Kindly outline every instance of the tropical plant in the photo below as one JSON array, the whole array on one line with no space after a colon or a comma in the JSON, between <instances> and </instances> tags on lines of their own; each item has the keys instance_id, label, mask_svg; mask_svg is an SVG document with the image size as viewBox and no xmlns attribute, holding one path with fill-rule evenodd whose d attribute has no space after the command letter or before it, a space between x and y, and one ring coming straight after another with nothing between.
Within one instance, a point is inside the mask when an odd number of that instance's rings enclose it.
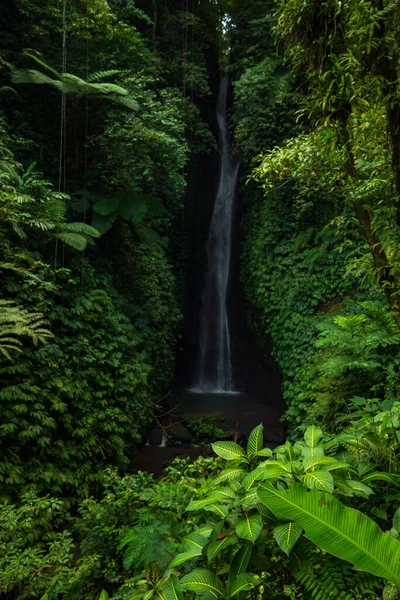
<instances>
[{"instance_id":1,"label":"tropical plant","mask_svg":"<svg viewBox=\"0 0 400 600\"><path fill-rule=\"evenodd\" d=\"M43 313L32 313L22 307L16 305L11 301L0 299L0 354L9 359L11 359L12 354L16 352L22 352L22 341L18 338L29 337L36 346L40 342L45 343L48 339L54 336L47 327L48 323L44 318Z\"/></svg>"},{"instance_id":2,"label":"tropical plant","mask_svg":"<svg viewBox=\"0 0 400 600\"><path fill-rule=\"evenodd\" d=\"M273 451L263 447L263 428L260 424L251 434L246 451L234 442L217 442L213 444L214 451L228 463L216 478L210 480L206 495L191 501L187 508L189 512L202 511L208 514L205 523L184 539L182 550L169 565L170 570L188 562L204 563L206 557L211 568L197 567L181 579L183 589L191 590L202 596L210 585L216 597L229 598L236 594L235 589L254 589L262 584L258 564L268 564L266 540L274 539L281 550L290 556L297 584L306 589L313 576L309 548L306 561L302 562L302 549L293 554L302 534L321 550L350 563L360 570L370 574L352 575L354 592L358 595L357 589L384 589L378 578L384 577L395 585L399 584L398 558L400 546L396 540L384 533L371 518L357 510L346 506L335 495L340 494L367 497L374 492L366 484L348 477L355 472L350 464L324 453L324 449L338 451L339 442L334 439L323 441L324 435L320 429L311 426L306 430L303 441L292 446L289 442ZM358 597L342 587L341 579L335 576L335 559L331 559L319 587L315 588L316 597L323 598L324 588L328 598L345 598ZM391 479L390 474L375 473L377 479ZM239 575L234 567L238 564L245 565ZM385 561L386 552L393 556L393 561ZM340 475L341 470L347 474L347 480ZM398 480L393 477L392 484L398 485ZM291 589L289 580L286 588ZM298 562L297 570L293 565ZM394 518L397 523L397 512Z\"/></svg>"},{"instance_id":3,"label":"tropical plant","mask_svg":"<svg viewBox=\"0 0 400 600\"><path fill-rule=\"evenodd\" d=\"M22 70L11 66L11 79L14 84L29 84L50 85L59 91L66 94L75 94L78 96L88 96L105 98L123 105L133 110L138 110L138 103L129 93L125 88L115 84L101 82L102 79L114 76L121 72L115 69L101 72L97 72L87 76L86 80L74 75L67 73L60 73L51 67L41 58L39 54L25 49L24 54L35 61L45 70L51 73L52 77L42 72L33 69L27 70Z\"/></svg>"}]
</instances>

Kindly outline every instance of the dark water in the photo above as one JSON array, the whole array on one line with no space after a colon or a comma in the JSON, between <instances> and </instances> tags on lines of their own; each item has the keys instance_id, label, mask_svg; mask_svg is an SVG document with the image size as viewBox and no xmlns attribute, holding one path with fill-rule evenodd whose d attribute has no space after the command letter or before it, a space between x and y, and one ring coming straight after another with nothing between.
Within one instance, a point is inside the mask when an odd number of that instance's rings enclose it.
<instances>
[{"instance_id":1,"label":"dark water","mask_svg":"<svg viewBox=\"0 0 400 600\"><path fill-rule=\"evenodd\" d=\"M285 427L280 421L282 406L280 402L274 402L271 398L267 403L265 398L252 396L244 393L198 393L185 389L177 389L168 401L168 409L175 408L178 420L186 417L190 418L209 417L222 417L223 421L220 425L226 432L226 439L236 439L244 442L251 430L261 422L264 426L264 439L265 445L272 447L283 443L285 435ZM178 456L182 457L189 456L194 460L201 455L212 455L211 448L201 447L189 443L185 443L179 446L168 445L160 448L158 441L149 446L142 445L138 448L135 460L135 469L148 471L159 475L167 462Z\"/></svg>"}]
</instances>

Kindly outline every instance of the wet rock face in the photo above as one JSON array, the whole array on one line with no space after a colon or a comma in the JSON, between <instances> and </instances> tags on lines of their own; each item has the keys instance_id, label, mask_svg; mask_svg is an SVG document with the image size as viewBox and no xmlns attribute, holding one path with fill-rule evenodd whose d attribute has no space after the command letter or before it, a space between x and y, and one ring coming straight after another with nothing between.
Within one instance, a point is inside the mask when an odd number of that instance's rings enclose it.
<instances>
[{"instance_id":1,"label":"wet rock face","mask_svg":"<svg viewBox=\"0 0 400 600\"><path fill-rule=\"evenodd\" d=\"M168 427L167 432L170 439L183 441L186 442L192 442L192 435L188 429L181 423L176 423Z\"/></svg>"}]
</instances>

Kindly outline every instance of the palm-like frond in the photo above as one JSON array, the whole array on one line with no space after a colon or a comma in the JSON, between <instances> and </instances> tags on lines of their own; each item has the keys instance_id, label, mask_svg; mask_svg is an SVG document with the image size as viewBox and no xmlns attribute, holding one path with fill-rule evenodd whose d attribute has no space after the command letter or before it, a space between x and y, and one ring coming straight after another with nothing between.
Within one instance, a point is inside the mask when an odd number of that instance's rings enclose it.
<instances>
[{"instance_id":1,"label":"palm-like frond","mask_svg":"<svg viewBox=\"0 0 400 600\"><path fill-rule=\"evenodd\" d=\"M338 377L350 370L363 370L374 371L381 366L383 355L382 351L386 348L400 344L400 334L390 315L383 313L382 307L370 302L359 303L358 309L364 310L363 314L337 315L332 319L323 321L319 326L320 333L316 344L321 351L318 357L318 368L322 374L331 377Z\"/></svg>"},{"instance_id":2,"label":"palm-like frond","mask_svg":"<svg viewBox=\"0 0 400 600\"><path fill-rule=\"evenodd\" d=\"M29 50L24 53L30 57L52 74L52 77L40 71L33 69L23 69L11 68L11 79L14 84L22 84L49 85L63 93L99 97L105 97L112 101L122 104L132 110L137 110L139 107L138 103L130 93L123 87L119 85L100 81L100 80L121 73L117 70L111 70L93 73L85 80L78 76L68 73L60 74L45 63L41 57Z\"/></svg>"},{"instance_id":3,"label":"palm-like frond","mask_svg":"<svg viewBox=\"0 0 400 600\"><path fill-rule=\"evenodd\" d=\"M110 77L123 73L123 71L116 69L111 69L113 70L108 70L96 72L91 74L87 76L87 82L91 83Z\"/></svg>"},{"instance_id":4,"label":"palm-like frond","mask_svg":"<svg viewBox=\"0 0 400 600\"><path fill-rule=\"evenodd\" d=\"M53 234L54 237L61 240L66 244L79 251L85 250L88 244L91 243L93 238L98 238L100 235L99 231L90 225L80 222L74 222L70 223L64 223L57 228L57 233Z\"/></svg>"},{"instance_id":5,"label":"palm-like frond","mask_svg":"<svg viewBox=\"0 0 400 600\"><path fill-rule=\"evenodd\" d=\"M100 237L98 230L92 226L83 222L73 222L69 223L65 223L59 226L59 232L68 232L80 234L91 237L96 238Z\"/></svg>"},{"instance_id":6,"label":"palm-like frond","mask_svg":"<svg viewBox=\"0 0 400 600\"><path fill-rule=\"evenodd\" d=\"M36 312L32 313L20 306L8 300L0 300L0 354L10 360L13 353L22 351L22 341L18 338L25 337L29 337L36 346L40 342L44 343L54 335L46 328L47 323L42 313Z\"/></svg>"},{"instance_id":7,"label":"palm-like frond","mask_svg":"<svg viewBox=\"0 0 400 600\"><path fill-rule=\"evenodd\" d=\"M291 572L304 591L315 600L339 599L346 600L351 600L362 594L367 598L381 597L383 585L380 579L361 571L356 571L337 559L328 555L323 556L304 542L299 549L293 553L293 558L291 562Z\"/></svg>"},{"instance_id":8,"label":"palm-like frond","mask_svg":"<svg viewBox=\"0 0 400 600\"><path fill-rule=\"evenodd\" d=\"M40 282L40 278L28 269L19 266L13 263L4 262L0 262L0 269L9 270L13 271L19 275L33 279Z\"/></svg>"}]
</instances>

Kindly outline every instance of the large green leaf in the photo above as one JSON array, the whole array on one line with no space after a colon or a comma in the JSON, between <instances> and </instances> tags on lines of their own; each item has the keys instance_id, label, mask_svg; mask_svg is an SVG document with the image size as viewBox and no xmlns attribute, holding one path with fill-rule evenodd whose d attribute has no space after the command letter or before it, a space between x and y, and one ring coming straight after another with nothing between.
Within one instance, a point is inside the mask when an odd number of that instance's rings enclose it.
<instances>
[{"instance_id":1,"label":"large green leaf","mask_svg":"<svg viewBox=\"0 0 400 600\"><path fill-rule=\"evenodd\" d=\"M166 597L165 592L163 589L157 588L154 591L154 596L155 600L166 600ZM146 594L143 598L143 600L146 600ZM148 600L151 600L149 599L153 596L149 596Z\"/></svg>"},{"instance_id":2,"label":"large green leaf","mask_svg":"<svg viewBox=\"0 0 400 600\"><path fill-rule=\"evenodd\" d=\"M384 481L389 482L397 486L400 486L400 477L396 474L384 472L376 472L366 475L368 476L363 477L362 481L364 484L368 483L372 481Z\"/></svg>"},{"instance_id":3,"label":"large green leaf","mask_svg":"<svg viewBox=\"0 0 400 600\"><path fill-rule=\"evenodd\" d=\"M212 490L212 495L221 500L226 500L235 499L236 497L236 493L227 485L225 485Z\"/></svg>"},{"instance_id":4,"label":"large green leaf","mask_svg":"<svg viewBox=\"0 0 400 600\"><path fill-rule=\"evenodd\" d=\"M248 439L247 450L248 456L252 456L261 450L263 446L263 433L264 427L260 424L252 430L250 434Z\"/></svg>"},{"instance_id":5,"label":"large green leaf","mask_svg":"<svg viewBox=\"0 0 400 600\"><path fill-rule=\"evenodd\" d=\"M321 446L311 447L305 446L302 450L302 455L304 460L307 461L315 460L316 459L324 456L324 450Z\"/></svg>"},{"instance_id":6,"label":"large green leaf","mask_svg":"<svg viewBox=\"0 0 400 600\"><path fill-rule=\"evenodd\" d=\"M349 479L346 479L346 485L350 487L353 491L354 495L362 497L367 497L375 492L368 486L361 482Z\"/></svg>"},{"instance_id":7,"label":"large green leaf","mask_svg":"<svg viewBox=\"0 0 400 600\"><path fill-rule=\"evenodd\" d=\"M316 489L328 492L329 493L333 493L334 487L334 483L332 475L329 471L323 471L320 470L316 471L310 472L301 477L302 482L310 489Z\"/></svg>"},{"instance_id":8,"label":"large green leaf","mask_svg":"<svg viewBox=\"0 0 400 600\"><path fill-rule=\"evenodd\" d=\"M122 218L128 221L131 221L135 223L138 223L144 219L147 213L147 206L145 202L137 200L134 197L130 198L123 197L119 199L119 211Z\"/></svg>"},{"instance_id":9,"label":"large green leaf","mask_svg":"<svg viewBox=\"0 0 400 600\"><path fill-rule=\"evenodd\" d=\"M281 549L288 555L295 544L301 535L303 529L297 524L292 522L288 522L280 525L274 528L273 533L274 537L278 544Z\"/></svg>"},{"instance_id":10,"label":"large green leaf","mask_svg":"<svg viewBox=\"0 0 400 600\"><path fill-rule=\"evenodd\" d=\"M207 548L207 557L209 561L213 560L223 549L237 542L237 537L232 531L231 533L226 535L226 536L216 540L210 543Z\"/></svg>"},{"instance_id":11,"label":"large green leaf","mask_svg":"<svg viewBox=\"0 0 400 600\"><path fill-rule=\"evenodd\" d=\"M194 549L192 551L184 552L180 553L172 560L168 566L169 569L171 569L197 557L201 556L202 552L198 550Z\"/></svg>"},{"instance_id":12,"label":"large green leaf","mask_svg":"<svg viewBox=\"0 0 400 600\"><path fill-rule=\"evenodd\" d=\"M382 598L384 600L398 600L399 596L399 589L395 586L393 584L389 584L384 588Z\"/></svg>"},{"instance_id":13,"label":"large green leaf","mask_svg":"<svg viewBox=\"0 0 400 600\"><path fill-rule=\"evenodd\" d=\"M287 476L291 476L293 463L282 463L275 461L267 461L258 466L257 469L264 474L263 479L274 479L278 477Z\"/></svg>"},{"instance_id":14,"label":"large green leaf","mask_svg":"<svg viewBox=\"0 0 400 600\"><path fill-rule=\"evenodd\" d=\"M208 570L199 568L184 576L181 580L181 584L186 590L193 591L200 596L211 596L215 598L221 598L225 597L225 591L222 583L215 574Z\"/></svg>"},{"instance_id":15,"label":"large green leaf","mask_svg":"<svg viewBox=\"0 0 400 600\"><path fill-rule=\"evenodd\" d=\"M228 590L228 597L232 598L237 595L244 591L253 589L257 585L261 582L260 578L258 575L251 573L241 573L235 580L230 583Z\"/></svg>"},{"instance_id":16,"label":"large green leaf","mask_svg":"<svg viewBox=\"0 0 400 600\"><path fill-rule=\"evenodd\" d=\"M191 560L202 555L203 549L208 542L208 538L197 531L196 531L184 537L182 541L183 543L183 552L179 553L171 562L168 568L171 569L189 560Z\"/></svg>"},{"instance_id":17,"label":"large green leaf","mask_svg":"<svg viewBox=\"0 0 400 600\"><path fill-rule=\"evenodd\" d=\"M257 452L256 452L255 456L260 457L271 457L273 454L272 450L270 448L266 447L267 448L263 448Z\"/></svg>"},{"instance_id":18,"label":"large green leaf","mask_svg":"<svg viewBox=\"0 0 400 600\"><path fill-rule=\"evenodd\" d=\"M246 470L241 467L236 467L231 469L227 469L221 472L219 476L218 476L212 481L213 485L218 485L226 481L230 481L241 477L246 475Z\"/></svg>"},{"instance_id":19,"label":"large green leaf","mask_svg":"<svg viewBox=\"0 0 400 600\"><path fill-rule=\"evenodd\" d=\"M105 216L93 214L91 223L93 228L94 228L102 235L112 228L112 226L117 218L117 212L112 213L112 214Z\"/></svg>"},{"instance_id":20,"label":"large green leaf","mask_svg":"<svg viewBox=\"0 0 400 600\"><path fill-rule=\"evenodd\" d=\"M319 428L315 426L308 426L304 434L304 439L306 443L309 448L316 448L323 434L322 430Z\"/></svg>"},{"instance_id":21,"label":"large green leaf","mask_svg":"<svg viewBox=\"0 0 400 600\"><path fill-rule=\"evenodd\" d=\"M228 584L229 588L239 575L245 572L249 563L253 550L253 544L246 543L235 555L231 563L229 571Z\"/></svg>"},{"instance_id":22,"label":"large green leaf","mask_svg":"<svg viewBox=\"0 0 400 600\"><path fill-rule=\"evenodd\" d=\"M243 509L246 510L253 508L258 504L259 504L259 501L256 488L253 488L243 496L240 497L235 504L235 506L238 505L242 506Z\"/></svg>"},{"instance_id":23,"label":"large green leaf","mask_svg":"<svg viewBox=\"0 0 400 600\"><path fill-rule=\"evenodd\" d=\"M165 589L165 594L166 600L183 600L183 596L178 578L172 574L168 580Z\"/></svg>"},{"instance_id":24,"label":"large green leaf","mask_svg":"<svg viewBox=\"0 0 400 600\"><path fill-rule=\"evenodd\" d=\"M207 537L196 531L184 537L182 541L183 542L185 551L194 551L196 550L201 552L204 547L208 541Z\"/></svg>"},{"instance_id":25,"label":"large green leaf","mask_svg":"<svg viewBox=\"0 0 400 600\"><path fill-rule=\"evenodd\" d=\"M228 513L229 512L227 507L223 505L217 503L213 503L204 508L204 510L211 512L215 514L221 518L224 519L227 517Z\"/></svg>"},{"instance_id":26,"label":"large green leaf","mask_svg":"<svg viewBox=\"0 0 400 600\"><path fill-rule=\"evenodd\" d=\"M303 461L303 467L305 471L311 470L315 470L315 467L321 467L325 470L347 469L351 469L351 466L347 463L339 461L333 457L321 456L322 457L317 457Z\"/></svg>"},{"instance_id":27,"label":"large green leaf","mask_svg":"<svg viewBox=\"0 0 400 600\"><path fill-rule=\"evenodd\" d=\"M101 197L93 206L93 212L99 215L104 216L108 216L117 211L119 204L118 198L114 197Z\"/></svg>"},{"instance_id":28,"label":"large green leaf","mask_svg":"<svg viewBox=\"0 0 400 600\"><path fill-rule=\"evenodd\" d=\"M233 442L225 441L217 442L212 444L212 448L217 455L228 461L233 460L239 459L246 456L245 450L237 444Z\"/></svg>"},{"instance_id":29,"label":"large green leaf","mask_svg":"<svg viewBox=\"0 0 400 600\"><path fill-rule=\"evenodd\" d=\"M212 523L208 523L198 528L195 532L196 533L198 533L206 537L207 538L209 538L211 534L214 529L215 525Z\"/></svg>"},{"instance_id":30,"label":"large green leaf","mask_svg":"<svg viewBox=\"0 0 400 600\"><path fill-rule=\"evenodd\" d=\"M220 495L216 494L211 494L211 495L206 497L206 498L199 500L192 500L189 504L186 509L186 511L195 511L203 509L211 504L217 502L221 499Z\"/></svg>"},{"instance_id":31,"label":"large green leaf","mask_svg":"<svg viewBox=\"0 0 400 600\"><path fill-rule=\"evenodd\" d=\"M262 518L259 512L256 510L248 513L245 513L242 517L238 519L235 526L237 535L241 538L254 542L256 541L260 534L262 529Z\"/></svg>"},{"instance_id":32,"label":"large green leaf","mask_svg":"<svg viewBox=\"0 0 400 600\"><path fill-rule=\"evenodd\" d=\"M393 523L393 527L400 535L400 506L395 512L394 517L393 515L393 520L392 525Z\"/></svg>"},{"instance_id":33,"label":"large green leaf","mask_svg":"<svg viewBox=\"0 0 400 600\"><path fill-rule=\"evenodd\" d=\"M265 484L258 489L259 499L281 520L294 521L305 530L305 536L322 549L331 554L352 564L359 570L363 570L379 577L383 577L400 586L400 543L382 531L377 524L364 514L356 510L345 506L333 496L319 491L310 491L298 484L293 484L288 490L279 491L269 484Z\"/></svg>"},{"instance_id":34,"label":"large green leaf","mask_svg":"<svg viewBox=\"0 0 400 600\"><path fill-rule=\"evenodd\" d=\"M243 479L242 484L243 489L247 491L248 490L250 489L254 482L259 480L264 479L265 474L265 470L261 468L256 468L251 472Z\"/></svg>"}]
</instances>

